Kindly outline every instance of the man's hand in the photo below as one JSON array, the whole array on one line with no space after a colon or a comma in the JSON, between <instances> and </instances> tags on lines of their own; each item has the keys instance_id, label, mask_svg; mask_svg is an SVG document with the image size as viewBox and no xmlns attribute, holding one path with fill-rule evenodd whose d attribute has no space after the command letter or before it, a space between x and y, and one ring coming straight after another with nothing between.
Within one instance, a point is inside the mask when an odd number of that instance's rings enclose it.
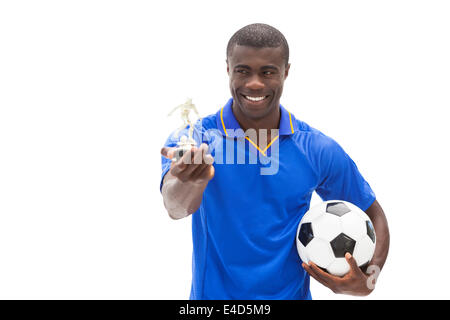
<instances>
[{"instance_id":1,"label":"man's hand","mask_svg":"<svg viewBox=\"0 0 450 320\"><path fill-rule=\"evenodd\" d=\"M208 148L207 144L201 144L200 148L194 147L185 153L181 159L171 164L170 174L183 182L187 182L195 184L207 184L214 176L214 168L211 164L215 161L211 155L207 154ZM167 147L163 147L161 150L161 154L165 157L171 159L174 157L176 147L171 148Z\"/></svg>"},{"instance_id":2,"label":"man's hand","mask_svg":"<svg viewBox=\"0 0 450 320\"><path fill-rule=\"evenodd\" d=\"M203 197L203 193L209 182L214 176L213 157L207 153L208 147L205 143L198 148L194 147L185 153L182 158L175 162L172 162L170 170L164 177L162 189L162 193L164 204L169 214L172 219L181 219L195 212L200 207ZM160 153L167 158L172 159L177 148L173 148L163 147Z\"/></svg>"},{"instance_id":3,"label":"man's hand","mask_svg":"<svg viewBox=\"0 0 450 320\"><path fill-rule=\"evenodd\" d=\"M350 271L342 277L338 277L325 272L312 262L308 264L302 263L303 268L309 273L309 275L325 286L329 288L335 293L342 294L346 294L358 296L367 296L373 291L374 287L368 284L372 279L368 281L369 275L365 274L358 266L355 260L350 253L346 253L345 257L350 266Z\"/></svg>"}]
</instances>

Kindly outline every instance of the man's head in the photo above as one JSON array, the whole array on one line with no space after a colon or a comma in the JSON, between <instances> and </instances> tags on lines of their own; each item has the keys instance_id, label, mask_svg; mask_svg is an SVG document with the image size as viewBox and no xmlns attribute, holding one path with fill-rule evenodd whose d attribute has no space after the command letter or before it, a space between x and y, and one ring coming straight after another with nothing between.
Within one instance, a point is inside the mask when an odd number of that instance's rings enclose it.
<instances>
[{"instance_id":1,"label":"man's head","mask_svg":"<svg viewBox=\"0 0 450 320\"><path fill-rule=\"evenodd\" d=\"M282 92L284 81L287 77L290 65L289 62L289 50L287 42L282 33L276 29L266 24L251 24L237 31L231 38L227 46L227 70L230 80L230 89L237 111L244 116L254 120L258 120L277 110Z\"/></svg>"}]
</instances>

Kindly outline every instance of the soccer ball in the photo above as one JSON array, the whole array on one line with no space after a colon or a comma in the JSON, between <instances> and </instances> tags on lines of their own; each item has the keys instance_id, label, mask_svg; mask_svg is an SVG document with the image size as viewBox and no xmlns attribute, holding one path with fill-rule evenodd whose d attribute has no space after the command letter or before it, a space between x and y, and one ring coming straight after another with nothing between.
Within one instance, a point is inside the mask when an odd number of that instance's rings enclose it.
<instances>
[{"instance_id":1,"label":"soccer ball","mask_svg":"<svg viewBox=\"0 0 450 320\"><path fill-rule=\"evenodd\" d=\"M351 268L345 258L345 253L348 252L352 255L359 267L365 267L371 259L375 250L376 238L375 231L370 219L365 212L353 204L345 201L337 200L323 202L311 208L305 214L298 225L296 241L297 250L302 261L306 263L312 261L318 266L331 274L338 276L342 276L347 273Z\"/></svg>"}]
</instances>

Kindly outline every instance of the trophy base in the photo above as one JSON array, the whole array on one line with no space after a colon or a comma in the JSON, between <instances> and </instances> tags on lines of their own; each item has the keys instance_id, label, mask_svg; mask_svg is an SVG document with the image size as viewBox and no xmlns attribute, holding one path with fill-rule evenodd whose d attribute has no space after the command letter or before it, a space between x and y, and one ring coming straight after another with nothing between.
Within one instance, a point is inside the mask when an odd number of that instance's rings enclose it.
<instances>
[{"instance_id":1,"label":"trophy base","mask_svg":"<svg viewBox=\"0 0 450 320\"><path fill-rule=\"evenodd\" d=\"M178 144L178 146L176 150L175 151L174 156L172 159L173 162L177 161L182 158L185 153L191 150L191 148L195 146L196 144L194 140L189 138L185 136L183 136Z\"/></svg>"},{"instance_id":2,"label":"trophy base","mask_svg":"<svg viewBox=\"0 0 450 320\"><path fill-rule=\"evenodd\" d=\"M188 145L190 146L186 146L180 147L175 150L174 157L173 156L172 161L177 161L182 158L185 153L191 150L192 146L193 145Z\"/></svg>"}]
</instances>

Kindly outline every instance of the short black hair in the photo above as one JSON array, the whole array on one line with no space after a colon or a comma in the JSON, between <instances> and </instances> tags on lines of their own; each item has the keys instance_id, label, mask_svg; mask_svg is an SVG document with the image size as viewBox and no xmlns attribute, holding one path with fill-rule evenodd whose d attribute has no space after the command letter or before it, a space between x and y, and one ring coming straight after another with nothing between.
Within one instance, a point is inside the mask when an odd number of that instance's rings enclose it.
<instances>
[{"instance_id":1,"label":"short black hair","mask_svg":"<svg viewBox=\"0 0 450 320\"><path fill-rule=\"evenodd\" d=\"M289 59L289 49L287 41L284 36L280 31L273 27L269 25L261 23L254 23L246 26L238 30L230 39L227 46L227 60L230 55L235 45L240 45L253 47L258 48L272 47L270 48L282 47L284 61L287 66Z\"/></svg>"}]
</instances>

